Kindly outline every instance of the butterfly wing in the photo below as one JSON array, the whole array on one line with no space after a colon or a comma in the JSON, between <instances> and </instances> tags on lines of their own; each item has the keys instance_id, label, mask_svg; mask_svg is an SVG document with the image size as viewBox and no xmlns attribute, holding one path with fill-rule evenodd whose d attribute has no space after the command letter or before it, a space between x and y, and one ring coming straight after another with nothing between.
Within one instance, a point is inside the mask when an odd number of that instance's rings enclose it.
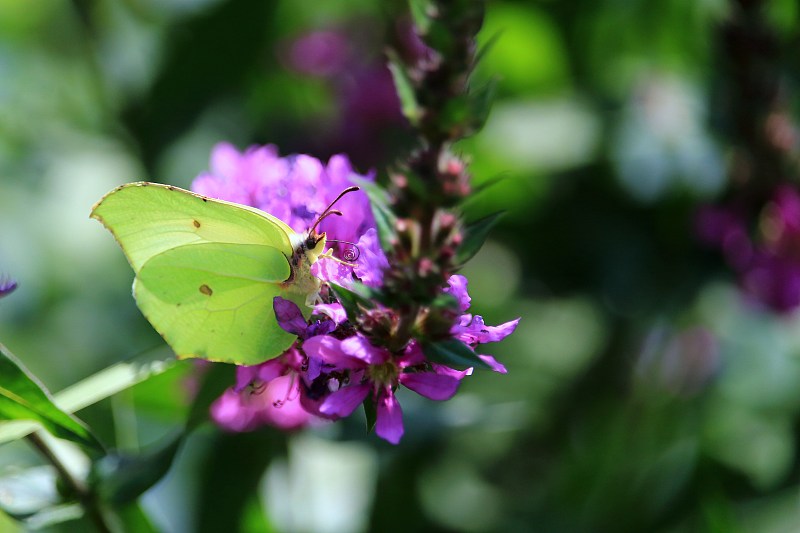
<instances>
[{"instance_id":1,"label":"butterfly wing","mask_svg":"<svg viewBox=\"0 0 800 533\"><path fill-rule=\"evenodd\" d=\"M284 282L290 275L290 266L285 256L276 248L259 244L199 243L175 247L154 256L143 265L134 282L134 293L141 311L179 356L246 365L258 364L281 353L291 346L296 337L281 329L274 315L273 298L279 295L303 305L305 296Z\"/></svg>"},{"instance_id":2,"label":"butterfly wing","mask_svg":"<svg viewBox=\"0 0 800 533\"><path fill-rule=\"evenodd\" d=\"M253 208L209 198L172 186L143 182L122 185L105 196L93 207L91 216L99 220L114 234L135 272L134 293L140 310L179 356L246 364L256 364L280 354L292 344L294 337L281 329L276 320L272 306L274 296L280 295L303 306L307 297L318 285L305 267L293 273L288 260L293 254L293 241L302 240L289 226L268 214Z\"/></svg>"},{"instance_id":3,"label":"butterfly wing","mask_svg":"<svg viewBox=\"0 0 800 533\"><path fill-rule=\"evenodd\" d=\"M118 241L135 272L139 273L143 265L158 254L179 246L215 242L265 245L274 247L288 257L292 255L292 239L296 234L290 227L275 217L254 208L205 197L176 187L154 183L138 182L118 187L102 198L93 208L91 216L104 224L112 233Z\"/></svg>"}]
</instances>

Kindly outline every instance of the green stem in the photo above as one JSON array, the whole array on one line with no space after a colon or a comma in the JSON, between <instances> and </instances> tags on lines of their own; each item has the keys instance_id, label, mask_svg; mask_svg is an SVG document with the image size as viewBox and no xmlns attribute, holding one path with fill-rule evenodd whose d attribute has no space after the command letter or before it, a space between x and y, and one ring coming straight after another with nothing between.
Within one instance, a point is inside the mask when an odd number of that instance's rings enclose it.
<instances>
[{"instance_id":1,"label":"green stem","mask_svg":"<svg viewBox=\"0 0 800 533\"><path fill-rule=\"evenodd\" d=\"M112 533L113 531L106 521L93 495L84 484L75 478L69 471L48 443L36 432L26 435L26 440L55 468L60 478L70 494L74 495L78 499L87 515L100 533Z\"/></svg>"}]
</instances>

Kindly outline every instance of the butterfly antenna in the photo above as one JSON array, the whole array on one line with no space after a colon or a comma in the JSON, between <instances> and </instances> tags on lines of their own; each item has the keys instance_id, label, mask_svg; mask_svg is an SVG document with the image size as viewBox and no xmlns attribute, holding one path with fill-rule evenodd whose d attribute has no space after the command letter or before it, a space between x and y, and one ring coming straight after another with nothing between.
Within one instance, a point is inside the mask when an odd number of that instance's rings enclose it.
<instances>
[{"instance_id":1,"label":"butterfly antenna","mask_svg":"<svg viewBox=\"0 0 800 533\"><path fill-rule=\"evenodd\" d=\"M309 235L313 235L316 229L323 219L332 214L340 216L342 215L341 211L331 209L345 194L359 190L359 187L355 186L352 186L345 189L326 207L313 225L309 230Z\"/></svg>"}]
</instances>

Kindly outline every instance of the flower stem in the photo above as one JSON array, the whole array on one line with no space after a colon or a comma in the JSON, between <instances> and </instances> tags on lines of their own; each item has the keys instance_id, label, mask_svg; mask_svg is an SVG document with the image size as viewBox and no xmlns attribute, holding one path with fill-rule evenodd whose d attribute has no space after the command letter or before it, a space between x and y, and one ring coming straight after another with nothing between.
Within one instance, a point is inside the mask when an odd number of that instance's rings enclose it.
<instances>
[{"instance_id":1,"label":"flower stem","mask_svg":"<svg viewBox=\"0 0 800 533\"><path fill-rule=\"evenodd\" d=\"M113 529L108 524L92 492L81 482L72 475L50 445L36 431L26 436L28 442L54 467L67 490L69 494L74 495L83 507L86 514L100 533L112 533Z\"/></svg>"}]
</instances>

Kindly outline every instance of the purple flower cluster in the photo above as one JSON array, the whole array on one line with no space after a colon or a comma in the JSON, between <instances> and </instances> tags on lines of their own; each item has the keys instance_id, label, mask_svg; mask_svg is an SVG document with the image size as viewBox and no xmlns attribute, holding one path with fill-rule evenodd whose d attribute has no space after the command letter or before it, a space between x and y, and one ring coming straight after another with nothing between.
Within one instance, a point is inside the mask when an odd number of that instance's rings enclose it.
<instances>
[{"instance_id":1,"label":"purple flower cluster","mask_svg":"<svg viewBox=\"0 0 800 533\"><path fill-rule=\"evenodd\" d=\"M428 360L416 339L394 352L375 343L350 321L343 307L331 294L327 299L316 304L308 321L293 302L276 297L274 304L277 319L282 328L298 337L298 341L279 357L254 366L237 368L237 383L213 404L212 416L220 426L235 431L245 431L267 424L286 429L298 428L312 423L346 417L367 400L374 407L376 434L392 443L398 443L404 432L401 408L394 393L400 385L432 400L447 400L455 394L462 379L472 373L472 369L457 370ZM313 157L303 155L280 157L273 146L253 147L241 153L228 144L218 144L212 152L211 171L198 177L191 187L198 193L256 207L277 216L298 231L306 230L334 197L357 179L372 180L372 176L357 176L344 156L333 156L326 166ZM361 190L345 196L337 205L343 216L325 218L320 228L331 239L356 243L359 257L350 263L322 258L313 266L312 273L322 280L348 287L356 283L379 288L389 263L380 245L368 197ZM451 330L452 337L473 348L485 343L499 341L514 331L519 319L494 327L485 325L481 317L467 313L470 306L466 277L453 274L444 290L457 301L461 313ZM498 373L507 370L490 355L480 355L481 360ZM393 310L379 308L369 311L391 322Z\"/></svg>"},{"instance_id":2,"label":"purple flower cluster","mask_svg":"<svg viewBox=\"0 0 800 533\"><path fill-rule=\"evenodd\" d=\"M733 207L706 207L699 212L697 218L697 231L701 240L721 250L728 264L737 274L741 285L747 294L775 311L783 313L791 312L800 306L800 195L795 188L786 183L775 189L770 199L760 211L756 226L753 230L746 213Z\"/></svg>"}]
</instances>

